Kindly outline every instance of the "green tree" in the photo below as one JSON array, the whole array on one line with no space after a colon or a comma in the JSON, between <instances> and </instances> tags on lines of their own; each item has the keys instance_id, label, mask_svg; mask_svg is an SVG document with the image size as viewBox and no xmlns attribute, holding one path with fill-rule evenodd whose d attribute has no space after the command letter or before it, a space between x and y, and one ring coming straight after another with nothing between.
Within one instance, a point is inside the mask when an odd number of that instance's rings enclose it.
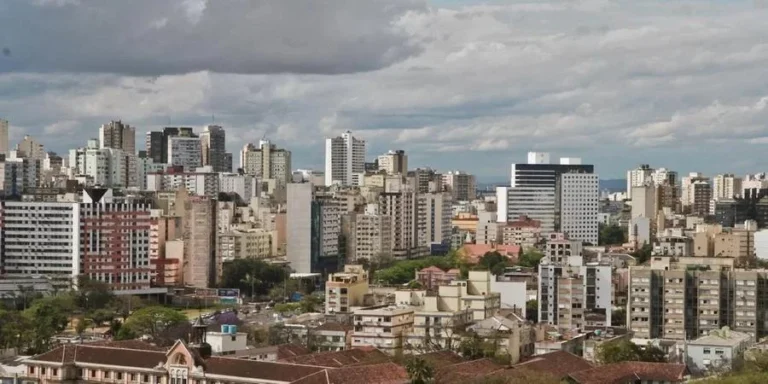
<instances>
[{"instance_id":1,"label":"green tree","mask_svg":"<svg viewBox=\"0 0 768 384\"><path fill-rule=\"evenodd\" d=\"M538 322L538 300L528 300L526 303L526 320L536 323Z\"/></svg>"},{"instance_id":2,"label":"green tree","mask_svg":"<svg viewBox=\"0 0 768 384\"><path fill-rule=\"evenodd\" d=\"M596 359L602 364L610 364L628 361L663 362L667 360L665 354L661 349L650 344L642 348L628 340L620 340L622 341L607 342L600 345L596 351Z\"/></svg>"},{"instance_id":3,"label":"green tree","mask_svg":"<svg viewBox=\"0 0 768 384\"><path fill-rule=\"evenodd\" d=\"M396 262L388 268L381 269L376 271L375 280L384 284L397 285L406 284L414 279L416 271L428 267L435 266L444 270L463 267L455 252L445 256L434 256L420 259L408 260L404 260Z\"/></svg>"},{"instance_id":4,"label":"green tree","mask_svg":"<svg viewBox=\"0 0 768 384\"><path fill-rule=\"evenodd\" d=\"M602 223L599 224L598 241L598 245L619 245L624 243L627 241L626 234L625 230L619 226L614 224L610 225L606 225Z\"/></svg>"},{"instance_id":5,"label":"green tree","mask_svg":"<svg viewBox=\"0 0 768 384\"><path fill-rule=\"evenodd\" d=\"M411 384L428 384L433 382L434 378L434 368L425 360L418 357L412 357L406 361L406 368Z\"/></svg>"},{"instance_id":6,"label":"green tree","mask_svg":"<svg viewBox=\"0 0 768 384\"><path fill-rule=\"evenodd\" d=\"M157 338L166 330L177 325L189 322L186 316L180 312L170 308L158 306L149 306L136 311L129 316L121 328L120 333L124 339L131 336L137 337L143 335L148 335L153 338Z\"/></svg>"},{"instance_id":7,"label":"green tree","mask_svg":"<svg viewBox=\"0 0 768 384\"><path fill-rule=\"evenodd\" d=\"M517 264L519 266L537 269L540 261L543 257L542 253L535 249L529 249L522 253L522 254L519 258Z\"/></svg>"},{"instance_id":8,"label":"green tree","mask_svg":"<svg viewBox=\"0 0 768 384\"><path fill-rule=\"evenodd\" d=\"M115 312L107 309L99 309L89 313L88 316L93 322L95 326L100 326L113 320L115 316Z\"/></svg>"},{"instance_id":9,"label":"green tree","mask_svg":"<svg viewBox=\"0 0 768 384\"><path fill-rule=\"evenodd\" d=\"M482 358L486 356L486 352L485 347L482 340L476 334L472 334L471 336L463 338L459 346L459 350L462 356L468 359L473 360Z\"/></svg>"},{"instance_id":10,"label":"green tree","mask_svg":"<svg viewBox=\"0 0 768 384\"><path fill-rule=\"evenodd\" d=\"M478 267L489 270L493 270L494 267L499 264L505 263L509 260L506 257L495 251L485 253L479 260L478 263Z\"/></svg>"},{"instance_id":11,"label":"green tree","mask_svg":"<svg viewBox=\"0 0 768 384\"><path fill-rule=\"evenodd\" d=\"M76 300L75 301L77 306L87 312L88 311L107 308L113 305L116 299L115 296L106 283L101 282L90 279L87 276L81 275L78 278L78 289L75 295Z\"/></svg>"},{"instance_id":12,"label":"green tree","mask_svg":"<svg viewBox=\"0 0 768 384\"><path fill-rule=\"evenodd\" d=\"M245 258L247 259L237 259L224 263L222 273L222 278L219 286L222 288L238 288L242 292L250 292L253 287L255 295L266 295L270 289L282 283L288 278L289 274L287 270L280 266L268 264L260 259Z\"/></svg>"},{"instance_id":13,"label":"green tree","mask_svg":"<svg viewBox=\"0 0 768 384\"><path fill-rule=\"evenodd\" d=\"M64 331L69 323L69 315L72 311L71 302L59 299L59 297L47 297L35 301L23 314L27 319L30 326L26 330L28 333L30 341L30 348L33 353L41 353L50 349L52 338L57 334Z\"/></svg>"},{"instance_id":14,"label":"green tree","mask_svg":"<svg viewBox=\"0 0 768 384\"><path fill-rule=\"evenodd\" d=\"M612 311L612 326L624 326L626 321L626 309L624 308L619 308Z\"/></svg>"},{"instance_id":15,"label":"green tree","mask_svg":"<svg viewBox=\"0 0 768 384\"><path fill-rule=\"evenodd\" d=\"M11 311L0 309L0 349L13 348L22 349L27 340L31 335L28 328L31 327L27 318L23 316L21 312L14 310Z\"/></svg>"},{"instance_id":16,"label":"green tree","mask_svg":"<svg viewBox=\"0 0 768 384\"><path fill-rule=\"evenodd\" d=\"M250 295L251 301L256 301L254 300L255 294L255 288L257 285L261 285L261 282L262 283L260 279L254 275L250 273L246 273L245 277L242 280L242 282L250 286Z\"/></svg>"},{"instance_id":17,"label":"green tree","mask_svg":"<svg viewBox=\"0 0 768 384\"><path fill-rule=\"evenodd\" d=\"M642 264L650 260L653 248L652 245L646 243L639 249L635 251L632 255L635 258L638 265Z\"/></svg>"},{"instance_id":18,"label":"green tree","mask_svg":"<svg viewBox=\"0 0 768 384\"><path fill-rule=\"evenodd\" d=\"M318 312L318 311L324 303L323 299L315 295L304 295L300 303L299 302L302 313Z\"/></svg>"},{"instance_id":19,"label":"green tree","mask_svg":"<svg viewBox=\"0 0 768 384\"><path fill-rule=\"evenodd\" d=\"M75 332L82 341L83 335L87 329L89 324L88 320L84 317L82 316L78 316L78 317L74 319L75 327Z\"/></svg>"},{"instance_id":20,"label":"green tree","mask_svg":"<svg viewBox=\"0 0 768 384\"><path fill-rule=\"evenodd\" d=\"M115 312L119 313L123 320L125 321L132 312L140 309L145 307L146 303L137 296L118 296L113 302L113 307L115 308Z\"/></svg>"}]
</instances>

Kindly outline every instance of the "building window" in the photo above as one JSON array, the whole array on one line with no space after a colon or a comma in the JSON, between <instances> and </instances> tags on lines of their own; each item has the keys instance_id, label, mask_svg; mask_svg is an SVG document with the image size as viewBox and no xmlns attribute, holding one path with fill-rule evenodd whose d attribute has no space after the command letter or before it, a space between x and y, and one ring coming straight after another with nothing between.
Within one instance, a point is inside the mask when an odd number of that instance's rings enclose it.
<instances>
[{"instance_id":1,"label":"building window","mask_svg":"<svg viewBox=\"0 0 768 384\"><path fill-rule=\"evenodd\" d=\"M92 378L96 377L96 370L92 370L94 369L90 370L90 375Z\"/></svg>"},{"instance_id":2,"label":"building window","mask_svg":"<svg viewBox=\"0 0 768 384\"><path fill-rule=\"evenodd\" d=\"M703 350L703 354L711 354L711 352L710 348L704 348Z\"/></svg>"},{"instance_id":3,"label":"building window","mask_svg":"<svg viewBox=\"0 0 768 384\"><path fill-rule=\"evenodd\" d=\"M57 375L58 377L58 369L54 368L52 370L52 376L56 377Z\"/></svg>"},{"instance_id":4,"label":"building window","mask_svg":"<svg viewBox=\"0 0 768 384\"><path fill-rule=\"evenodd\" d=\"M117 372L116 374L117 380L123 380L123 373L121 372Z\"/></svg>"}]
</instances>

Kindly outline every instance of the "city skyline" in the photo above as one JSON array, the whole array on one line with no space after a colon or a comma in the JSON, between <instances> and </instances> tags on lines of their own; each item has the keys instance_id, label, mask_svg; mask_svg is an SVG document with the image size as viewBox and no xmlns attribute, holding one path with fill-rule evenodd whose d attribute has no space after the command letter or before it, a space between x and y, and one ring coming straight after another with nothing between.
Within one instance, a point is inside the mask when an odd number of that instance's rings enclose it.
<instances>
[{"instance_id":1,"label":"city skyline","mask_svg":"<svg viewBox=\"0 0 768 384\"><path fill-rule=\"evenodd\" d=\"M452 1L334 2L300 30L269 20L258 6L243 10L242 3L175 1L92 3L62 0L9 3L0 17L2 34L0 64L0 116L9 121L12 144L28 133L59 153L82 145L102 123L119 119L137 128L137 136L169 126L222 125L227 131L227 151L236 154L243 142L256 142L264 136L294 151L294 168L322 168L324 139L350 129L369 143L370 156L404 148L412 165L467 170L486 183L506 179L509 164L520 161L529 149L588 159L605 179L621 179L626 170L648 162L685 172L738 173L761 172L762 146L768 139L763 121L768 113L762 69L768 57L761 41L765 11L752 3L720 2L627 4L599 1L506 2ZM233 32L240 37L226 47L215 46L217 25L234 13L251 15L262 23L240 23L249 18L230 18ZM309 4L281 4L271 11L289 13L298 18L313 10ZM163 60L168 45L190 54L183 59ZM340 14L342 26L321 34L313 33ZM43 34L47 27L63 32L54 36ZM13 28L20 20L27 20L27 28ZM739 157L732 156L734 145L739 145ZM121 28L101 29L102 24Z\"/></svg>"}]
</instances>

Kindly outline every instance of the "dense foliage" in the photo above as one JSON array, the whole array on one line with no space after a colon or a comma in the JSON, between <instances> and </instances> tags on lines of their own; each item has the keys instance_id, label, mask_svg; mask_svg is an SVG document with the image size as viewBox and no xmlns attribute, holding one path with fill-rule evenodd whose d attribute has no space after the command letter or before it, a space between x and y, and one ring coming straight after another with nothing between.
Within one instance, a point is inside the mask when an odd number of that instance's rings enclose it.
<instances>
[{"instance_id":1,"label":"dense foliage","mask_svg":"<svg viewBox=\"0 0 768 384\"><path fill-rule=\"evenodd\" d=\"M626 230L615 224L610 225L606 225L602 223L599 224L598 241L598 245L621 245L627 241Z\"/></svg>"},{"instance_id":2,"label":"dense foliage","mask_svg":"<svg viewBox=\"0 0 768 384\"><path fill-rule=\"evenodd\" d=\"M419 259L400 261L389 267L376 271L375 280L381 283L392 285L406 284L415 279L415 272L422 269L430 266L434 266L446 270L453 268L460 268L460 264L455 252L446 256L436 256Z\"/></svg>"},{"instance_id":3,"label":"dense foliage","mask_svg":"<svg viewBox=\"0 0 768 384\"><path fill-rule=\"evenodd\" d=\"M255 296L263 295L267 295L273 287L280 285L288 278L289 272L283 267L269 264L261 260L255 259L236 259L232 261L224 263L221 282L219 286L223 288L238 288L244 295L250 295L252 289Z\"/></svg>"},{"instance_id":4,"label":"dense foliage","mask_svg":"<svg viewBox=\"0 0 768 384\"><path fill-rule=\"evenodd\" d=\"M597 348L596 355L597 360L602 364L610 364L628 361L661 362L666 362L665 353L660 349L650 344L644 347L639 346L626 339L625 340L603 343Z\"/></svg>"}]
</instances>

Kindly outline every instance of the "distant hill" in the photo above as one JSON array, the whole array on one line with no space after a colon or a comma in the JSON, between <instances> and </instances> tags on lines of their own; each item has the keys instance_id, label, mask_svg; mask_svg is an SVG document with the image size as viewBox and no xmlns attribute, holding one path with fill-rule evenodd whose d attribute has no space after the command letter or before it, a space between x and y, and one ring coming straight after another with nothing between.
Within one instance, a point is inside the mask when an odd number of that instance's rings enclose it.
<instances>
[{"instance_id":1,"label":"distant hill","mask_svg":"<svg viewBox=\"0 0 768 384\"><path fill-rule=\"evenodd\" d=\"M611 179L607 180L600 180L599 182L600 190L608 190L612 192L619 192L626 191L627 183L626 179Z\"/></svg>"}]
</instances>

